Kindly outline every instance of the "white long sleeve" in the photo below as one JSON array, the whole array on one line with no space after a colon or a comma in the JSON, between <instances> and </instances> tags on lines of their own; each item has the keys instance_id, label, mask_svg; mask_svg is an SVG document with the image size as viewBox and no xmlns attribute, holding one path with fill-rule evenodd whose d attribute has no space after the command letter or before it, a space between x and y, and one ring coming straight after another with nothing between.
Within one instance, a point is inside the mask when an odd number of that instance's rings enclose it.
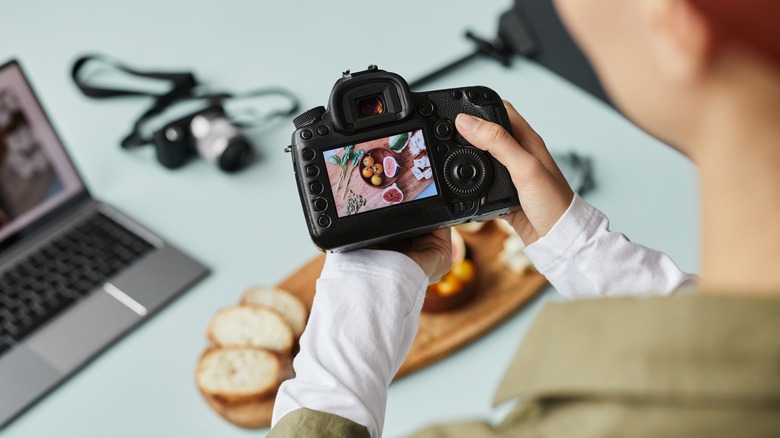
<instances>
[{"instance_id":1,"label":"white long sleeve","mask_svg":"<svg viewBox=\"0 0 780 438\"><path fill-rule=\"evenodd\" d=\"M283 383L276 398L272 425L295 409L306 408L338 415L365 426L372 436L381 436L386 405L387 387L408 353L418 328L419 316L428 280L419 266L406 256L394 252L374 250L360 250L348 253L329 254L319 280L310 318L300 342L301 349L294 362L296 377ZM694 277L682 271L664 254L631 242L621 234L609 231L607 218L576 195L569 208L547 235L526 248L526 253L535 265L563 295L572 298L600 296L667 294Z\"/></svg>"},{"instance_id":2,"label":"white long sleeve","mask_svg":"<svg viewBox=\"0 0 780 438\"><path fill-rule=\"evenodd\" d=\"M562 295L572 299L596 297L667 295L690 283L696 276L681 271L666 254L632 242L622 234L610 231L608 218L576 194L570 206L548 234L525 248L525 252L534 265Z\"/></svg>"},{"instance_id":3,"label":"white long sleeve","mask_svg":"<svg viewBox=\"0 0 780 438\"><path fill-rule=\"evenodd\" d=\"M372 436L380 436L384 422L387 388L406 356L417 331L420 313L428 280L421 268L407 256L395 252L375 250L359 250L353 252L328 255L320 278L307 327L300 340L300 351L294 361L296 377L283 383L276 398L272 424L276 424L286 414L300 408L307 408L338 415L366 426Z\"/></svg>"}]
</instances>

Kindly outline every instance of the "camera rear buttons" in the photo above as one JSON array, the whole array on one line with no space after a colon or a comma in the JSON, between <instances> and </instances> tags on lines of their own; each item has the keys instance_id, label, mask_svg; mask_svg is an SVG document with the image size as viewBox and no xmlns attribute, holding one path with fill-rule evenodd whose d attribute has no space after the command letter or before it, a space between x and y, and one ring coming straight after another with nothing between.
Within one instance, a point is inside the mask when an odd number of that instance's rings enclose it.
<instances>
[{"instance_id":1,"label":"camera rear buttons","mask_svg":"<svg viewBox=\"0 0 780 438\"><path fill-rule=\"evenodd\" d=\"M474 207L474 201L457 201L452 204L453 208L456 213L461 213L465 211L469 211L473 209Z\"/></svg>"},{"instance_id":2,"label":"camera rear buttons","mask_svg":"<svg viewBox=\"0 0 780 438\"><path fill-rule=\"evenodd\" d=\"M314 177L318 176L320 171L318 167L314 165L307 165L305 169L306 175L310 177Z\"/></svg>"},{"instance_id":3,"label":"camera rear buttons","mask_svg":"<svg viewBox=\"0 0 780 438\"><path fill-rule=\"evenodd\" d=\"M480 94L475 90L469 90L467 93L467 95L468 99L472 101L477 100L480 96Z\"/></svg>"},{"instance_id":4,"label":"camera rear buttons","mask_svg":"<svg viewBox=\"0 0 780 438\"><path fill-rule=\"evenodd\" d=\"M438 120L434 126L434 132L437 139L442 140L446 140L450 139L454 131L452 122L448 120Z\"/></svg>"},{"instance_id":5,"label":"camera rear buttons","mask_svg":"<svg viewBox=\"0 0 780 438\"><path fill-rule=\"evenodd\" d=\"M311 130L307 129L304 129L300 134L301 137L306 140L311 139L313 134L312 134Z\"/></svg>"},{"instance_id":6,"label":"camera rear buttons","mask_svg":"<svg viewBox=\"0 0 780 438\"><path fill-rule=\"evenodd\" d=\"M472 181L478 176L478 171L476 167L473 163L468 162L456 165L455 169L455 173L460 180L465 181Z\"/></svg>"},{"instance_id":7,"label":"camera rear buttons","mask_svg":"<svg viewBox=\"0 0 780 438\"><path fill-rule=\"evenodd\" d=\"M449 149L448 145L444 144L440 144L436 146L436 149L439 154L442 155L446 154L449 150Z\"/></svg>"},{"instance_id":8,"label":"camera rear buttons","mask_svg":"<svg viewBox=\"0 0 780 438\"><path fill-rule=\"evenodd\" d=\"M323 215L318 218L318 223L322 228L326 228L331 225L331 220L328 216L324 215Z\"/></svg>"},{"instance_id":9,"label":"camera rear buttons","mask_svg":"<svg viewBox=\"0 0 780 438\"><path fill-rule=\"evenodd\" d=\"M313 206L315 211L319 212L323 211L327 208L328 204L326 200L324 198L318 197L313 202Z\"/></svg>"},{"instance_id":10,"label":"camera rear buttons","mask_svg":"<svg viewBox=\"0 0 780 438\"><path fill-rule=\"evenodd\" d=\"M321 118L327 111L324 106L319 106L306 111L298 116L294 118L293 123L296 129L298 129L304 126L308 125Z\"/></svg>"},{"instance_id":11,"label":"camera rear buttons","mask_svg":"<svg viewBox=\"0 0 780 438\"><path fill-rule=\"evenodd\" d=\"M435 110L435 106L432 102L425 100L427 101L422 102L418 107L418 111L421 115L425 117L429 117L434 114Z\"/></svg>"},{"instance_id":12,"label":"camera rear buttons","mask_svg":"<svg viewBox=\"0 0 780 438\"><path fill-rule=\"evenodd\" d=\"M313 182L309 185L309 187L310 191L314 194L320 194L323 192L324 188L323 184L317 181Z\"/></svg>"},{"instance_id":13,"label":"camera rear buttons","mask_svg":"<svg viewBox=\"0 0 780 438\"><path fill-rule=\"evenodd\" d=\"M328 134L329 130L328 126L322 125L317 128L317 132L318 134L323 136Z\"/></svg>"},{"instance_id":14,"label":"camera rear buttons","mask_svg":"<svg viewBox=\"0 0 780 438\"><path fill-rule=\"evenodd\" d=\"M453 90L451 93L451 97L457 100L457 99L461 99L463 95L462 91L458 90Z\"/></svg>"},{"instance_id":15,"label":"camera rear buttons","mask_svg":"<svg viewBox=\"0 0 780 438\"><path fill-rule=\"evenodd\" d=\"M309 161L313 159L314 158L316 154L315 154L314 150L306 148L302 152L302 158L307 161Z\"/></svg>"}]
</instances>

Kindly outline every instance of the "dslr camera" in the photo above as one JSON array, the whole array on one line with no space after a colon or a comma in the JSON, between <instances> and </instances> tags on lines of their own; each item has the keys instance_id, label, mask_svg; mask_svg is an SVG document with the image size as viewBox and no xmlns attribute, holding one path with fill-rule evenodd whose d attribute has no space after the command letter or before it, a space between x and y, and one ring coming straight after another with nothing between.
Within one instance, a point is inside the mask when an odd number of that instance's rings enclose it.
<instances>
[{"instance_id":1,"label":"dslr camera","mask_svg":"<svg viewBox=\"0 0 780 438\"><path fill-rule=\"evenodd\" d=\"M404 78L371 65L366 71L354 73L345 72L332 89L327 109L321 106L306 111L294 120L295 129L290 147L298 190L311 238L318 247L329 252L339 252L401 239L468 222L490 220L520 208L518 196L507 169L490 155L472 146L455 131L454 120L459 113L466 113L500 124L511 133L508 116L499 95L487 87L477 86L413 93Z\"/></svg>"}]
</instances>

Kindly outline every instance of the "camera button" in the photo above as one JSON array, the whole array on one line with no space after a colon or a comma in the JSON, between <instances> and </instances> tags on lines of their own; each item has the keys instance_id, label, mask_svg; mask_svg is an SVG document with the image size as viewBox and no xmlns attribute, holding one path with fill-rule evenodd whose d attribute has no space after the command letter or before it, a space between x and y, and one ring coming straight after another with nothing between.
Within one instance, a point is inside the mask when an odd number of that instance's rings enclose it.
<instances>
[{"instance_id":1,"label":"camera button","mask_svg":"<svg viewBox=\"0 0 780 438\"><path fill-rule=\"evenodd\" d=\"M312 160L315 156L316 155L314 151L315 150L309 149L307 148L302 151L302 155L303 159L307 161Z\"/></svg>"},{"instance_id":2,"label":"camera button","mask_svg":"<svg viewBox=\"0 0 780 438\"><path fill-rule=\"evenodd\" d=\"M449 147L445 144L438 144L436 148L437 152L442 155L447 154L445 153L449 152Z\"/></svg>"},{"instance_id":3,"label":"camera button","mask_svg":"<svg viewBox=\"0 0 780 438\"><path fill-rule=\"evenodd\" d=\"M453 127L452 123L448 120L440 120L434 125L434 129L435 135L439 140L446 140L451 138L453 131Z\"/></svg>"},{"instance_id":4,"label":"camera button","mask_svg":"<svg viewBox=\"0 0 780 438\"><path fill-rule=\"evenodd\" d=\"M320 135L325 135L329 133L329 128L326 126L322 125L317 128L317 133Z\"/></svg>"},{"instance_id":5,"label":"camera button","mask_svg":"<svg viewBox=\"0 0 780 438\"><path fill-rule=\"evenodd\" d=\"M451 94L452 98L457 99L461 99L463 95L463 93L459 90L455 90L451 92Z\"/></svg>"},{"instance_id":6,"label":"camera button","mask_svg":"<svg viewBox=\"0 0 780 438\"><path fill-rule=\"evenodd\" d=\"M323 198L316 198L313 202L313 206L315 211L319 212L323 211L327 208L328 204L328 202Z\"/></svg>"},{"instance_id":7,"label":"camera button","mask_svg":"<svg viewBox=\"0 0 780 438\"><path fill-rule=\"evenodd\" d=\"M478 175L478 171L476 167L473 163L464 163L456 167L456 173L458 178L462 180L467 181L474 180Z\"/></svg>"},{"instance_id":8,"label":"camera button","mask_svg":"<svg viewBox=\"0 0 780 438\"><path fill-rule=\"evenodd\" d=\"M323 215L318 218L318 223L322 228L326 228L331 225L331 220L328 216L324 215Z\"/></svg>"},{"instance_id":9,"label":"camera button","mask_svg":"<svg viewBox=\"0 0 780 438\"><path fill-rule=\"evenodd\" d=\"M486 92L483 95L483 97L484 99L489 101L493 99L493 97L492 93Z\"/></svg>"},{"instance_id":10,"label":"camera button","mask_svg":"<svg viewBox=\"0 0 780 438\"><path fill-rule=\"evenodd\" d=\"M460 148L449 154L444 163L443 168L443 174L446 187L455 194L464 197L470 197L483 191L492 180L490 165L485 156L481 151L473 148Z\"/></svg>"},{"instance_id":11,"label":"camera button","mask_svg":"<svg viewBox=\"0 0 780 438\"><path fill-rule=\"evenodd\" d=\"M478 99L480 95L479 94L477 91L473 90L469 90L467 93L467 97L472 101Z\"/></svg>"},{"instance_id":12,"label":"camera button","mask_svg":"<svg viewBox=\"0 0 780 438\"><path fill-rule=\"evenodd\" d=\"M301 137L306 140L311 139L313 134L312 134L311 130L307 129L304 129L300 134Z\"/></svg>"},{"instance_id":13,"label":"camera button","mask_svg":"<svg viewBox=\"0 0 780 438\"><path fill-rule=\"evenodd\" d=\"M310 191L314 194L320 194L323 192L324 188L323 184L319 182L315 181L309 185Z\"/></svg>"},{"instance_id":14,"label":"camera button","mask_svg":"<svg viewBox=\"0 0 780 438\"><path fill-rule=\"evenodd\" d=\"M435 110L434 104L433 103L429 101L424 101L426 102L421 103L418 108L418 112L424 117L428 117L434 114Z\"/></svg>"},{"instance_id":15,"label":"camera button","mask_svg":"<svg viewBox=\"0 0 780 438\"><path fill-rule=\"evenodd\" d=\"M306 175L310 177L314 177L318 176L320 171L318 167L314 165L307 165L305 169Z\"/></svg>"},{"instance_id":16,"label":"camera button","mask_svg":"<svg viewBox=\"0 0 780 438\"><path fill-rule=\"evenodd\" d=\"M453 203L453 208L456 213L460 213L466 210L466 206L465 206L464 202L460 201L456 201L458 202Z\"/></svg>"}]
</instances>

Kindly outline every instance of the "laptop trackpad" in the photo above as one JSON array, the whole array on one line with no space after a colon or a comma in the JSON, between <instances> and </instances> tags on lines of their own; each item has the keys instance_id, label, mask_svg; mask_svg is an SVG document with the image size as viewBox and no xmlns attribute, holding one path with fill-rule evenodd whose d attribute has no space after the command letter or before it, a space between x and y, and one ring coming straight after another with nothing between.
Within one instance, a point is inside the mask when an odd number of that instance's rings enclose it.
<instances>
[{"instance_id":1,"label":"laptop trackpad","mask_svg":"<svg viewBox=\"0 0 780 438\"><path fill-rule=\"evenodd\" d=\"M58 380L59 374L23 346L19 346L4 355L0 361L0 382L2 382L2 390L0 390L0 425L19 413L20 408L35 400Z\"/></svg>"},{"instance_id":2,"label":"laptop trackpad","mask_svg":"<svg viewBox=\"0 0 780 438\"><path fill-rule=\"evenodd\" d=\"M130 327L139 321L141 317L105 291L99 290L76 304L25 342L28 347L56 369L64 373L70 372L90 359Z\"/></svg>"}]
</instances>

